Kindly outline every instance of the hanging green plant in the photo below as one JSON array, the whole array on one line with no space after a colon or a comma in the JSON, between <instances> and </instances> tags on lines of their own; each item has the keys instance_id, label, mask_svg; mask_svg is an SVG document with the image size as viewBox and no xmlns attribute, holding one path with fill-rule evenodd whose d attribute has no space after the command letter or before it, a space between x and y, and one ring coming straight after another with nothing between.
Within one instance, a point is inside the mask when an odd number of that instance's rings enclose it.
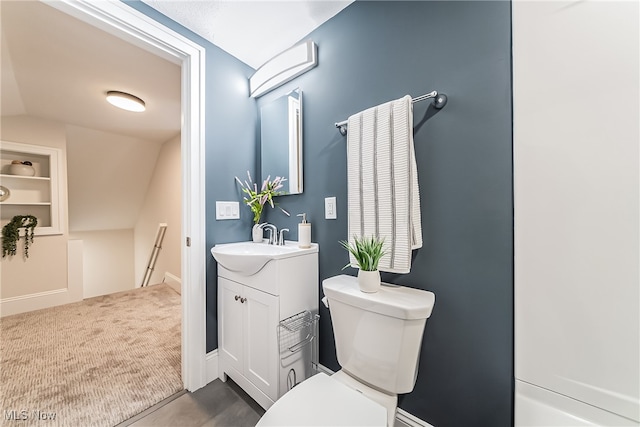
<instances>
[{"instance_id":1,"label":"hanging green plant","mask_svg":"<svg viewBox=\"0 0 640 427\"><path fill-rule=\"evenodd\" d=\"M33 243L34 234L34 230L37 225L37 218L32 215L17 215L12 218L10 222L5 225L2 230L2 249L3 247L2 257L11 256L15 255L17 250L17 242L20 236L20 228L25 228L24 243L24 255L26 259L30 256L28 252L30 244Z\"/></svg>"}]
</instances>

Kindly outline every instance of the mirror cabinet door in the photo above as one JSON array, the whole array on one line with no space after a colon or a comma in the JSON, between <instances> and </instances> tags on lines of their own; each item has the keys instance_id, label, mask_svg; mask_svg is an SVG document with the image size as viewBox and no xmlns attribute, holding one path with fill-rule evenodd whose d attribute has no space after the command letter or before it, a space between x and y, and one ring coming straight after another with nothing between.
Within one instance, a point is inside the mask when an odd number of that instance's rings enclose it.
<instances>
[{"instance_id":1,"label":"mirror cabinet door","mask_svg":"<svg viewBox=\"0 0 640 427\"><path fill-rule=\"evenodd\" d=\"M261 107L261 175L263 180L269 176L272 180L277 176L285 177L284 190L288 194L301 194L303 189L302 158L302 90L296 88L287 94Z\"/></svg>"}]
</instances>

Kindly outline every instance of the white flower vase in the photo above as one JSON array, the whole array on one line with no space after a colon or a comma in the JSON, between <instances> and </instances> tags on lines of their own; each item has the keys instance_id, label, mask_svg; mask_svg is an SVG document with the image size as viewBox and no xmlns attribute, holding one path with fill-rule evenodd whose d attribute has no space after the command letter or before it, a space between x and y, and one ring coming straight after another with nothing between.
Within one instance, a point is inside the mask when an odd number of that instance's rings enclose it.
<instances>
[{"instance_id":1,"label":"white flower vase","mask_svg":"<svg viewBox=\"0 0 640 427\"><path fill-rule=\"evenodd\" d=\"M263 240L263 229L258 225L260 224L255 224L252 229L252 238L253 242L257 243L261 243Z\"/></svg>"},{"instance_id":2,"label":"white flower vase","mask_svg":"<svg viewBox=\"0 0 640 427\"><path fill-rule=\"evenodd\" d=\"M361 291L367 293L374 293L379 291L381 285L381 281L380 274L378 270L370 271L358 270L358 283Z\"/></svg>"}]
</instances>

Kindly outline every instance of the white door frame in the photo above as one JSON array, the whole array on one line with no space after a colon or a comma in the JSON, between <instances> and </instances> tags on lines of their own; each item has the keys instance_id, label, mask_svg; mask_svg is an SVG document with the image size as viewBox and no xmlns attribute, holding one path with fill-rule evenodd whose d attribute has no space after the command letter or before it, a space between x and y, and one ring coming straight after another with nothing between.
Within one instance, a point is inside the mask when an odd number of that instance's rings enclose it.
<instances>
[{"instance_id":1,"label":"white door frame","mask_svg":"<svg viewBox=\"0 0 640 427\"><path fill-rule=\"evenodd\" d=\"M41 0L53 7L148 51L180 65L182 69L181 89L182 103L182 121L181 144L182 168L182 235L185 240L190 240L190 247L185 243L182 248L182 375L184 387L191 392L206 385L206 358L205 257L206 253L204 236L205 224L204 162L205 138L204 122L205 103L204 90L205 68L205 52L204 48L120 1L70 0Z\"/></svg>"}]
</instances>

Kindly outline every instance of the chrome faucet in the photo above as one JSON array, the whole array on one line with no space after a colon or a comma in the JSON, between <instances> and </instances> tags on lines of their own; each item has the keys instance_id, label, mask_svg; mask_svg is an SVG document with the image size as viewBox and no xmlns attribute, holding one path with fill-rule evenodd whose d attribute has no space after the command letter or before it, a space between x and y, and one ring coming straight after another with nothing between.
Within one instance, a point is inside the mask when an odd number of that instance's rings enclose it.
<instances>
[{"instance_id":1,"label":"chrome faucet","mask_svg":"<svg viewBox=\"0 0 640 427\"><path fill-rule=\"evenodd\" d=\"M264 230L268 230L269 232L268 244L272 245L276 243L276 240L278 232L277 227L274 225L269 223L265 223L262 227Z\"/></svg>"},{"instance_id":2,"label":"chrome faucet","mask_svg":"<svg viewBox=\"0 0 640 427\"><path fill-rule=\"evenodd\" d=\"M281 246L285 244L284 241L284 232L289 232L289 230L288 228L284 228L279 231L278 245L282 245Z\"/></svg>"}]
</instances>

